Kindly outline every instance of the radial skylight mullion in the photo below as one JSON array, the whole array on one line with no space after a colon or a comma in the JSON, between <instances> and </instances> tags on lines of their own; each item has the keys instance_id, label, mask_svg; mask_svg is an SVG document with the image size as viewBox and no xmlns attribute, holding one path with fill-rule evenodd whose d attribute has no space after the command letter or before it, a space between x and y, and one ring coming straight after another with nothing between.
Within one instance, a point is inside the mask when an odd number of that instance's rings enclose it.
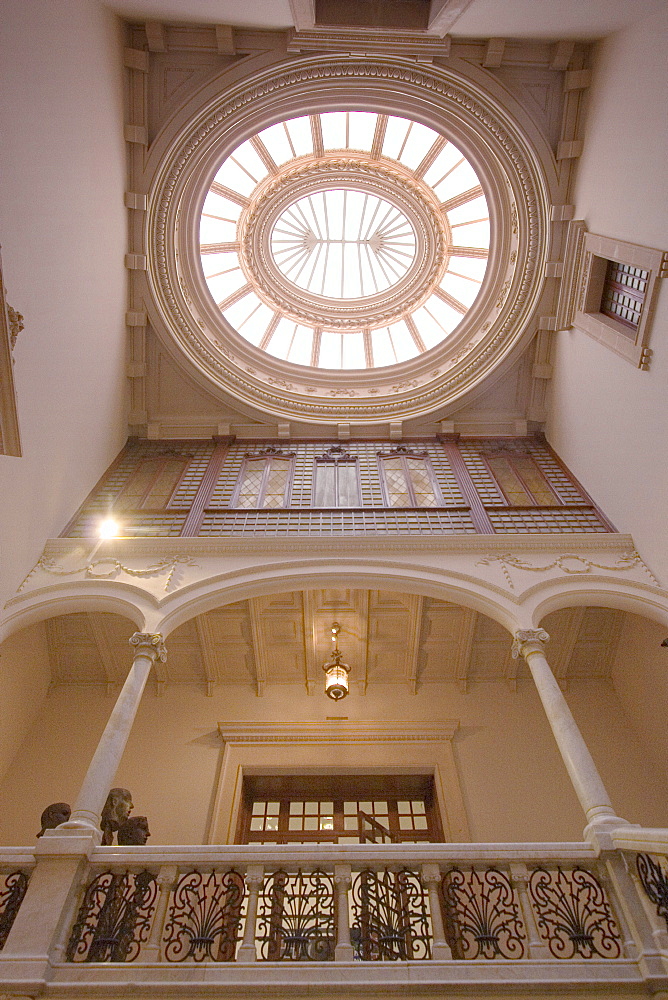
<instances>
[{"instance_id":1,"label":"radial skylight mullion","mask_svg":"<svg viewBox=\"0 0 668 1000\"><path fill-rule=\"evenodd\" d=\"M321 117L318 113L317 115L311 115L310 120L312 136L314 155L321 158L324 154L324 147L322 127Z\"/></svg>"},{"instance_id":2,"label":"radial skylight mullion","mask_svg":"<svg viewBox=\"0 0 668 1000\"><path fill-rule=\"evenodd\" d=\"M232 162L247 175L250 179L256 186L259 182L259 179L252 174L234 155L230 155L229 160Z\"/></svg>"},{"instance_id":3,"label":"radial skylight mullion","mask_svg":"<svg viewBox=\"0 0 668 1000\"><path fill-rule=\"evenodd\" d=\"M239 241L230 241L232 242L227 242L204 244L200 244L200 253L204 254L223 253L227 252L238 251L240 247Z\"/></svg>"},{"instance_id":4,"label":"radial skylight mullion","mask_svg":"<svg viewBox=\"0 0 668 1000\"><path fill-rule=\"evenodd\" d=\"M223 275L233 273L234 271L241 270L239 264L234 265L234 266L218 272L213 273L209 275L205 275L206 279L208 280L219 277Z\"/></svg>"},{"instance_id":5,"label":"radial skylight mullion","mask_svg":"<svg viewBox=\"0 0 668 1000\"><path fill-rule=\"evenodd\" d=\"M382 151L388 119L388 115L378 115L371 148L371 157L375 160L379 159Z\"/></svg>"},{"instance_id":6,"label":"radial skylight mullion","mask_svg":"<svg viewBox=\"0 0 668 1000\"><path fill-rule=\"evenodd\" d=\"M250 204L250 199L244 195L214 180L209 188L210 192L228 200L244 208Z\"/></svg>"},{"instance_id":7,"label":"radial skylight mullion","mask_svg":"<svg viewBox=\"0 0 668 1000\"><path fill-rule=\"evenodd\" d=\"M425 155L414 171L414 176L420 180L433 164L437 157L447 144L448 140L443 136L438 136L431 147Z\"/></svg>"},{"instance_id":8,"label":"radial skylight mullion","mask_svg":"<svg viewBox=\"0 0 668 1000\"><path fill-rule=\"evenodd\" d=\"M266 167L269 173L276 175L279 169L278 166L264 143L259 135L254 135L249 141Z\"/></svg>"},{"instance_id":9,"label":"radial skylight mullion","mask_svg":"<svg viewBox=\"0 0 668 1000\"><path fill-rule=\"evenodd\" d=\"M376 294L380 291L377 278L373 266L373 257L370 250L369 246L367 242L365 242L364 245L366 252L370 270L374 284Z\"/></svg>"},{"instance_id":10,"label":"radial skylight mullion","mask_svg":"<svg viewBox=\"0 0 668 1000\"><path fill-rule=\"evenodd\" d=\"M266 350L267 347L275 331L283 317L280 312L276 312L272 317L261 339L259 346L260 350Z\"/></svg>"},{"instance_id":11,"label":"radial skylight mullion","mask_svg":"<svg viewBox=\"0 0 668 1000\"><path fill-rule=\"evenodd\" d=\"M227 308L244 297L246 295L253 290L251 284L247 283L231 294L226 298L216 304L222 313Z\"/></svg>"},{"instance_id":12,"label":"radial skylight mullion","mask_svg":"<svg viewBox=\"0 0 668 1000\"><path fill-rule=\"evenodd\" d=\"M288 129L287 122L282 123L291 151L294 159L297 155L295 149L292 138Z\"/></svg>"},{"instance_id":13,"label":"radial skylight mullion","mask_svg":"<svg viewBox=\"0 0 668 1000\"><path fill-rule=\"evenodd\" d=\"M454 172L462 163L466 162L464 156L461 156L461 158L443 174L441 178L437 181L431 185L434 190Z\"/></svg>"}]
</instances>

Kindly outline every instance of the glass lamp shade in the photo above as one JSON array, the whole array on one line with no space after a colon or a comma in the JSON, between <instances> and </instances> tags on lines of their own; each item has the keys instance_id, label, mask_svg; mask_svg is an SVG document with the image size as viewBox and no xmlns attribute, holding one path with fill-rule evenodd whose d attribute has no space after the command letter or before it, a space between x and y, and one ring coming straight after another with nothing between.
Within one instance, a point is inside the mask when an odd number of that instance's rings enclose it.
<instances>
[{"instance_id":1,"label":"glass lamp shade","mask_svg":"<svg viewBox=\"0 0 668 1000\"><path fill-rule=\"evenodd\" d=\"M325 692L330 699L337 701L347 696L349 689L348 673L350 669L346 664L338 663L325 664Z\"/></svg>"}]
</instances>

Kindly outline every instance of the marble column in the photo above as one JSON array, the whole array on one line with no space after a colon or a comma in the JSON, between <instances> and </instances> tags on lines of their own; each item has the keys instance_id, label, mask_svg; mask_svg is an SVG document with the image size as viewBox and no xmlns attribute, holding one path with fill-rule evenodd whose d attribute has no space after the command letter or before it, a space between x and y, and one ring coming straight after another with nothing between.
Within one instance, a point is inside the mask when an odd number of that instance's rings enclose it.
<instances>
[{"instance_id":1,"label":"marble column","mask_svg":"<svg viewBox=\"0 0 668 1000\"><path fill-rule=\"evenodd\" d=\"M99 828L100 816L126 746L131 730L151 668L156 661L166 661L166 652L161 633L136 633L128 640L134 649L134 657L132 665L88 769L69 821L57 828L58 834Z\"/></svg>"},{"instance_id":2,"label":"marble column","mask_svg":"<svg viewBox=\"0 0 668 1000\"><path fill-rule=\"evenodd\" d=\"M616 815L597 768L546 658L544 648L550 636L544 629L532 630L520 630L515 633L513 645L513 656L522 655L528 664L551 728L572 783L588 822L586 832L596 827L611 830L627 823Z\"/></svg>"}]
</instances>

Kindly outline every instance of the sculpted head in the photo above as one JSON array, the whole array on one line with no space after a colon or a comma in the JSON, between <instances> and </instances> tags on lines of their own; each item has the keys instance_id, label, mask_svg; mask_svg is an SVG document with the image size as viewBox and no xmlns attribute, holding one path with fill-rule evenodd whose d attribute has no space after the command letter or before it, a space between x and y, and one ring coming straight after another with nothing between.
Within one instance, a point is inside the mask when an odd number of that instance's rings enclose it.
<instances>
[{"instance_id":1,"label":"sculpted head","mask_svg":"<svg viewBox=\"0 0 668 1000\"><path fill-rule=\"evenodd\" d=\"M133 807L132 797L130 791L124 788L111 788L102 812L100 825L104 835L102 843L109 846L113 840L113 835L127 819Z\"/></svg>"},{"instance_id":2,"label":"sculpted head","mask_svg":"<svg viewBox=\"0 0 668 1000\"><path fill-rule=\"evenodd\" d=\"M118 830L117 839L119 845L145 845L150 834L147 817L143 816L134 816L127 819Z\"/></svg>"},{"instance_id":3,"label":"sculpted head","mask_svg":"<svg viewBox=\"0 0 668 1000\"><path fill-rule=\"evenodd\" d=\"M41 837L47 829L54 829L69 819L71 814L71 809L69 804L64 802L59 802L48 805L41 815L41 829L36 837Z\"/></svg>"}]
</instances>

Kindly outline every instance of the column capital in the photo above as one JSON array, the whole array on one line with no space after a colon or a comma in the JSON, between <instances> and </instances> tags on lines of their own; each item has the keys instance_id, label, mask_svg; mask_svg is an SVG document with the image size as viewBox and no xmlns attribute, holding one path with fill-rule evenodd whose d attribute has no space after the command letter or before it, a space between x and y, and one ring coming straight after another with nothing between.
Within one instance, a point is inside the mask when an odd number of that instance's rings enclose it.
<instances>
[{"instance_id":1,"label":"column capital","mask_svg":"<svg viewBox=\"0 0 668 1000\"><path fill-rule=\"evenodd\" d=\"M133 634L129 640L130 645L135 648L135 655L141 653L150 657L153 661L165 662L167 657L166 648L164 644L162 634L158 633L142 633L138 632Z\"/></svg>"},{"instance_id":2,"label":"column capital","mask_svg":"<svg viewBox=\"0 0 668 1000\"><path fill-rule=\"evenodd\" d=\"M549 635L543 628L532 630L519 630L515 632L512 647L512 657L516 658L520 655L526 657L528 653L535 652L544 653L544 644L549 641Z\"/></svg>"}]
</instances>

